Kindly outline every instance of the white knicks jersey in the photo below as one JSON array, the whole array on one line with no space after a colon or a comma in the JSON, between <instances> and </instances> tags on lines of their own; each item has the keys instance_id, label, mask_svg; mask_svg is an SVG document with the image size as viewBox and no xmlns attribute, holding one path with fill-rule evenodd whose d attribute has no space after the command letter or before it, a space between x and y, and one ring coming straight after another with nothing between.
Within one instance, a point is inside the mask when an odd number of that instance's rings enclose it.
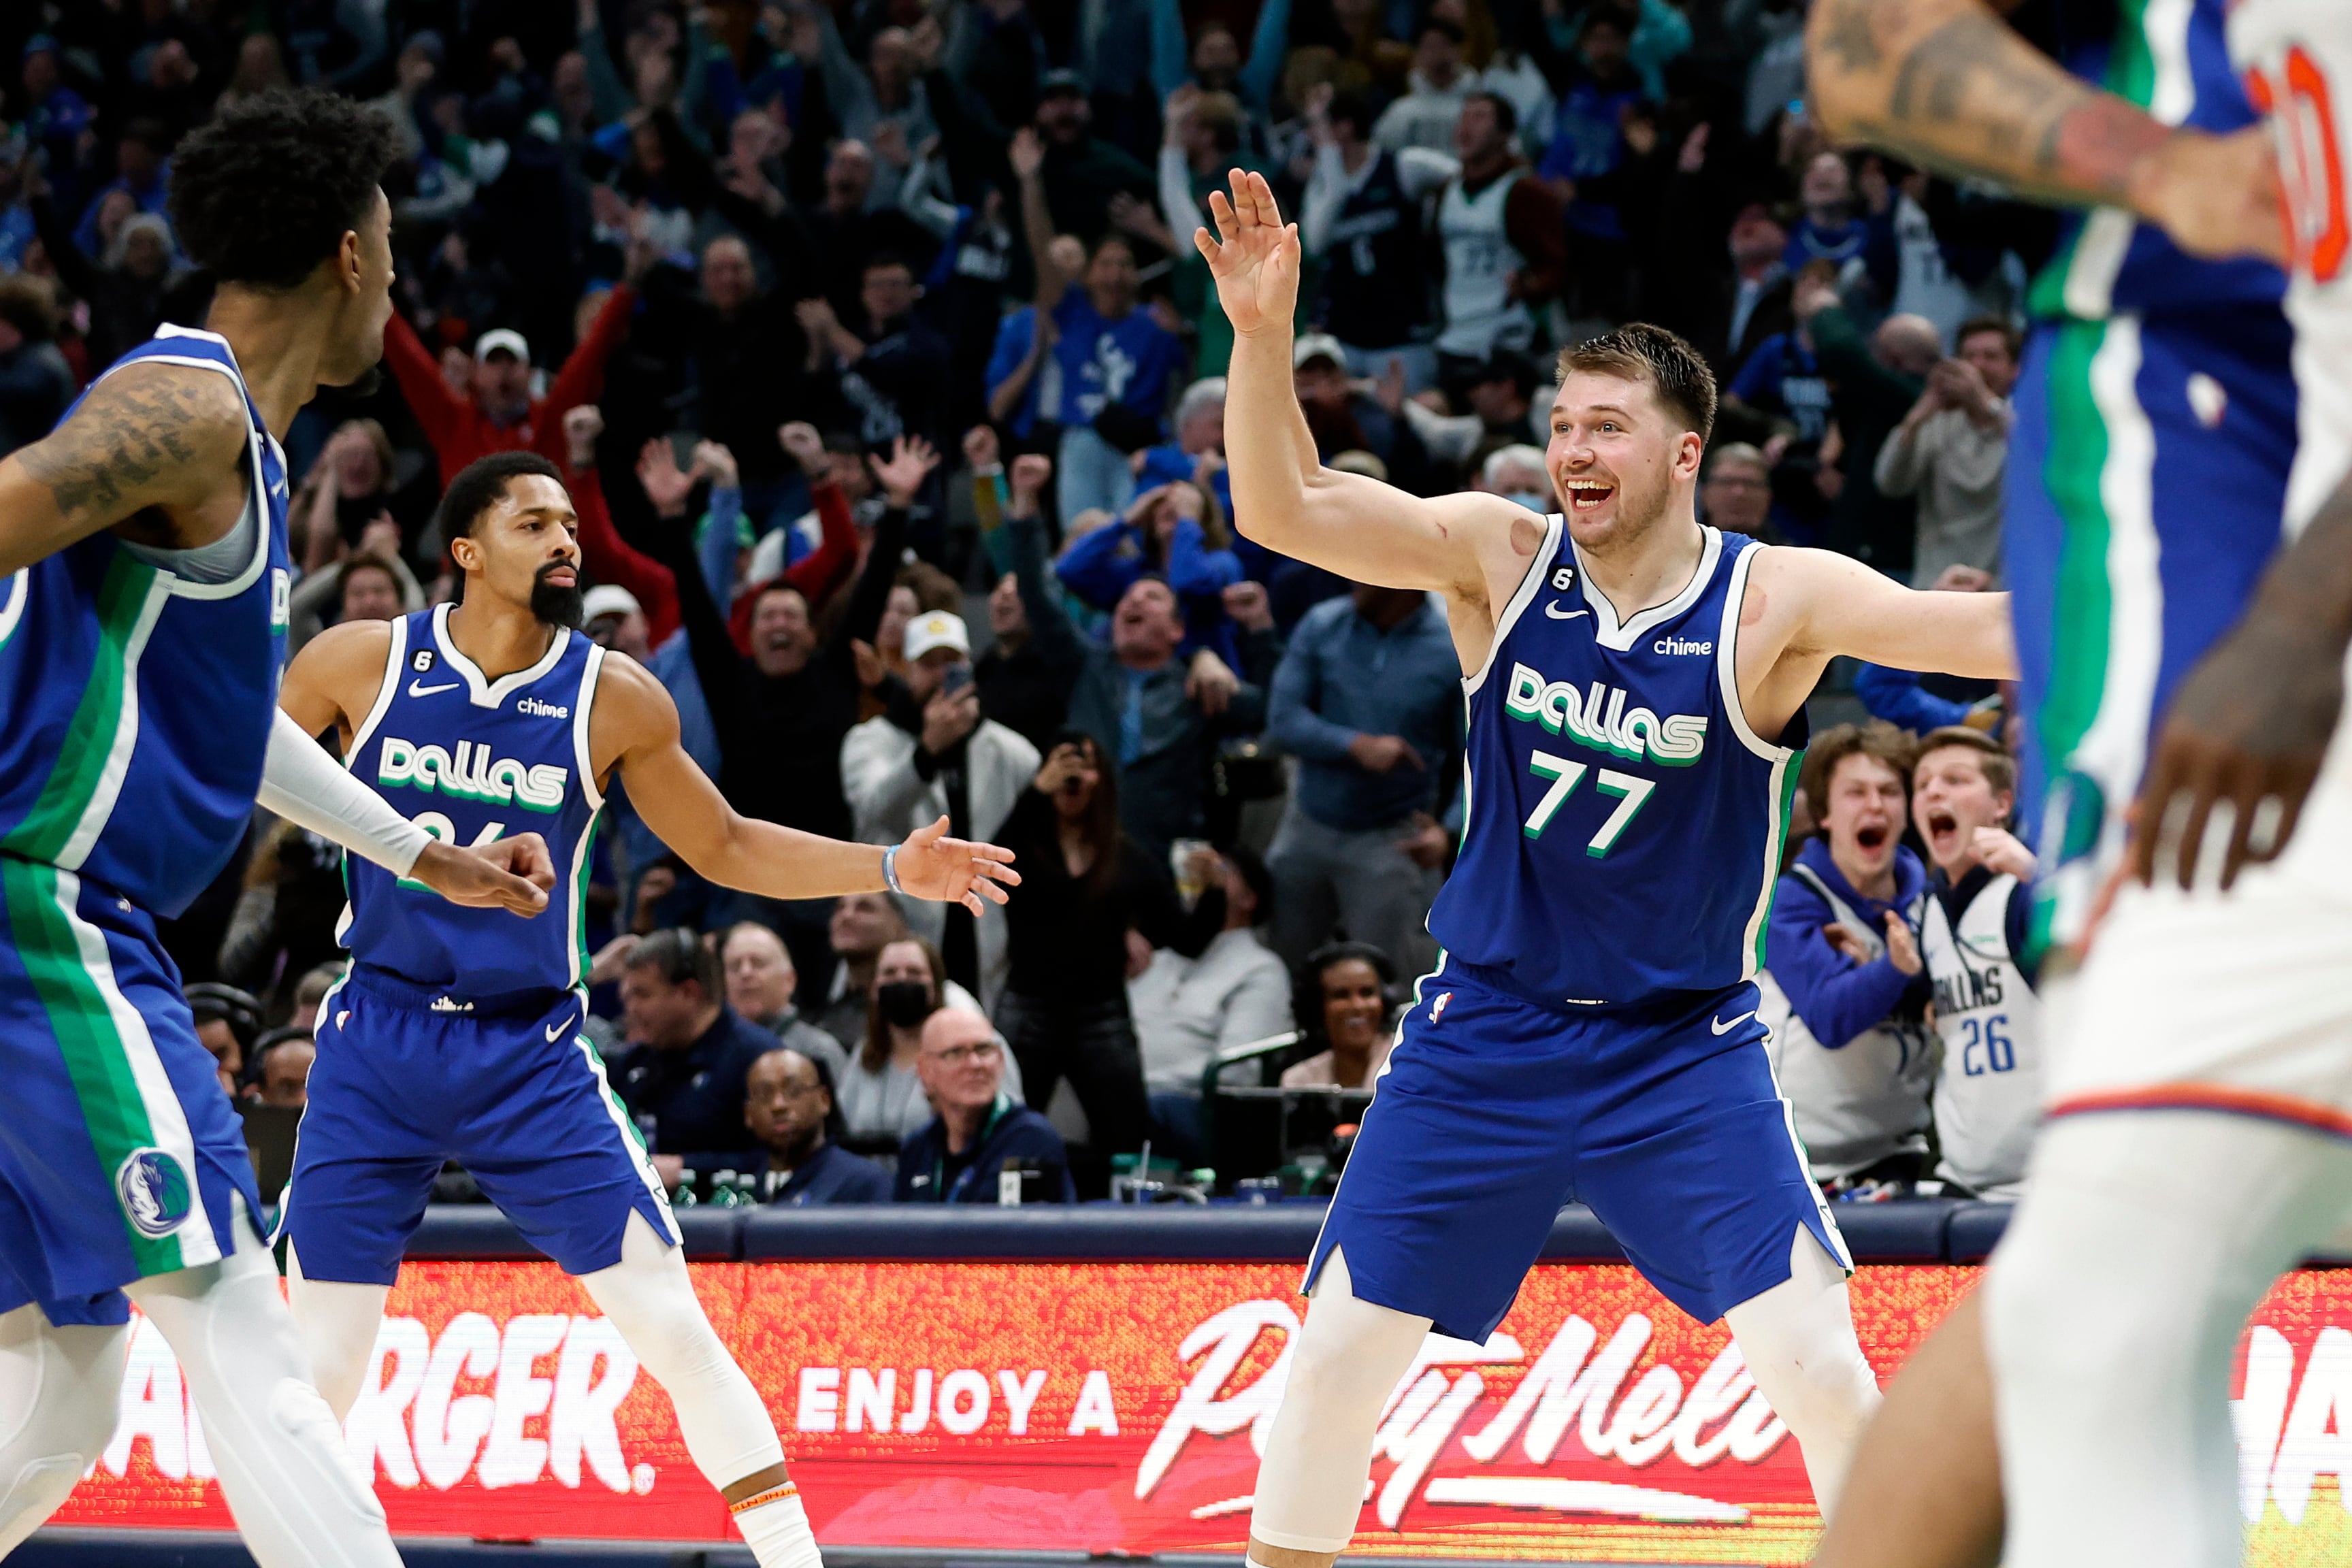
<instances>
[{"instance_id":1,"label":"white knicks jersey","mask_svg":"<svg viewBox=\"0 0 2352 1568\"><path fill-rule=\"evenodd\" d=\"M2347 216L2347 153L2352 153L2352 4L2346 0L2237 0L2229 10L2228 37L2232 63L2243 73L2250 100L2269 117L2275 139L2294 251L2285 310L2296 333L2294 365L2299 401L2299 446L2289 487L2285 521L2290 532L2301 530L2352 468L2352 216Z\"/></svg>"},{"instance_id":2,"label":"white knicks jersey","mask_svg":"<svg viewBox=\"0 0 2352 1568\"><path fill-rule=\"evenodd\" d=\"M1931 1101L1941 1154L1937 1174L1986 1198L2009 1200L2020 1196L2030 1147L2041 1119L2043 1079L2039 1002L2011 949L2008 915L2011 899L2027 896L2015 877L2003 873L1984 881L1953 923L1939 896L1929 895L1921 931L1921 954L1933 985L1935 1024L1942 1049Z\"/></svg>"}]
</instances>

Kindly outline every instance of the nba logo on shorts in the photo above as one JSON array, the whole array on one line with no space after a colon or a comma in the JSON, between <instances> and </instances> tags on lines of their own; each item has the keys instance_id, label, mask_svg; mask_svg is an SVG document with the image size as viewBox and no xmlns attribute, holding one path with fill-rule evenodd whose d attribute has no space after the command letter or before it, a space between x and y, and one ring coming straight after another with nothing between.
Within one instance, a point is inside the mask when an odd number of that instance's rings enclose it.
<instances>
[{"instance_id":1,"label":"nba logo on shorts","mask_svg":"<svg viewBox=\"0 0 2352 1568\"><path fill-rule=\"evenodd\" d=\"M1432 1004L1429 1016L1431 1024L1435 1025L1452 1000L1453 993L1449 991L1440 994Z\"/></svg>"},{"instance_id":2,"label":"nba logo on shorts","mask_svg":"<svg viewBox=\"0 0 2352 1568\"><path fill-rule=\"evenodd\" d=\"M114 1179L121 1206L133 1227L149 1238L160 1238L173 1233L186 1218L191 1209L191 1186L188 1173L176 1158L159 1149L150 1147L134 1150L119 1166Z\"/></svg>"}]
</instances>

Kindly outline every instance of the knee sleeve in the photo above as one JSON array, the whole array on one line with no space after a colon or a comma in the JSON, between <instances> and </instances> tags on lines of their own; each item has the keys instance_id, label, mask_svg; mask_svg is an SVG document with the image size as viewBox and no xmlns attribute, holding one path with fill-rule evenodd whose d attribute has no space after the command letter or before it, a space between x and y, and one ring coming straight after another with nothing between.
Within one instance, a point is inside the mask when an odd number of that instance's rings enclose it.
<instances>
[{"instance_id":1,"label":"knee sleeve","mask_svg":"<svg viewBox=\"0 0 2352 1568\"><path fill-rule=\"evenodd\" d=\"M670 1397L684 1441L698 1468L714 1487L722 1489L784 1460L782 1449L762 1400L709 1324L696 1297L682 1256L655 1234L642 1216L633 1213L626 1226L621 1263L580 1278L580 1282L633 1352Z\"/></svg>"},{"instance_id":2,"label":"knee sleeve","mask_svg":"<svg viewBox=\"0 0 2352 1568\"><path fill-rule=\"evenodd\" d=\"M388 1287L344 1282L309 1280L302 1274L298 1249L289 1244L288 1295L313 1382L339 1424L347 1418L366 1380L388 1293Z\"/></svg>"},{"instance_id":3,"label":"knee sleeve","mask_svg":"<svg viewBox=\"0 0 2352 1568\"><path fill-rule=\"evenodd\" d=\"M1334 1250L1318 1277L1303 1327L1289 1350L1286 1382L1265 1446L1253 1504L1252 1537L1269 1546L1312 1552L1336 1552L1347 1547L1362 1507L1377 1426L1389 1400L1431 1331L1431 1321L1355 1299L1342 1252Z\"/></svg>"},{"instance_id":4,"label":"knee sleeve","mask_svg":"<svg viewBox=\"0 0 2352 1568\"><path fill-rule=\"evenodd\" d=\"M4 1558L62 1504L84 1471L97 1460L113 1434L129 1342L127 1327L53 1326L35 1305L0 1315L0 1558Z\"/></svg>"},{"instance_id":5,"label":"knee sleeve","mask_svg":"<svg viewBox=\"0 0 2352 1568\"><path fill-rule=\"evenodd\" d=\"M1832 1507L1861 1433L1880 1402L1875 1375L1855 1339L1843 1269L1805 1228L1799 1226L1791 1244L1790 1279L1726 1312L1726 1319L1756 1385L1800 1444L1818 1503L1825 1516Z\"/></svg>"},{"instance_id":6,"label":"knee sleeve","mask_svg":"<svg viewBox=\"0 0 2352 1568\"><path fill-rule=\"evenodd\" d=\"M2276 1276L2335 1227L2352 1173L2352 1150L2323 1135L2273 1122L2196 1112L2135 1112L2058 1120L2042 1135L2025 1199L1995 1256L1985 1287L1986 1346L1994 1378L2009 1529L2007 1562L2020 1568L2131 1563L2136 1568L2201 1568L2237 1562L2242 1546L2236 1450L2227 1399L2235 1345L2246 1317Z\"/></svg>"},{"instance_id":7,"label":"knee sleeve","mask_svg":"<svg viewBox=\"0 0 2352 1568\"><path fill-rule=\"evenodd\" d=\"M225 1497L258 1568L399 1568L383 1513L368 1481L352 1473L334 1416L310 1381L308 1363L268 1249L241 1223L239 1249L222 1262L142 1279L127 1289L174 1352L202 1420Z\"/></svg>"}]
</instances>

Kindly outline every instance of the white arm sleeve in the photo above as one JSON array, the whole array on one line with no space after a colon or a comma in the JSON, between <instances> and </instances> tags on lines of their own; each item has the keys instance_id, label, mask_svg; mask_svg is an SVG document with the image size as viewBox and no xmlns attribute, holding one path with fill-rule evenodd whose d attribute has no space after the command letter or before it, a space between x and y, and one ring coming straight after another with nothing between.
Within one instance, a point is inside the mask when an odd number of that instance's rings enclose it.
<instances>
[{"instance_id":1,"label":"white arm sleeve","mask_svg":"<svg viewBox=\"0 0 2352 1568\"><path fill-rule=\"evenodd\" d=\"M291 717L279 709L275 714L257 803L281 817L337 842L401 876L407 876L430 837L334 761Z\"/></svg>"}]
</instances>

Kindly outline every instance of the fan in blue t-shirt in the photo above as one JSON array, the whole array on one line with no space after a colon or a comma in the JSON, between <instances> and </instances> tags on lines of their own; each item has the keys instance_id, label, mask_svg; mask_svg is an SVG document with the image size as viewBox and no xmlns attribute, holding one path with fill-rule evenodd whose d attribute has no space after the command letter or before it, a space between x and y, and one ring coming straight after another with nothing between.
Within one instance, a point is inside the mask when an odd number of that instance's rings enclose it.
<instances>
[{"instance_id":1,"label":"fan in blue t-shirt","mask_svg":"<svg viewBox=\"0 0 2352 1568\"><path fill-rule=\"evenodd\" d=\"M1060 335L1053 349L1054 374L1041 397L1039 415L1062 424L1058 491L1065 527L1080 511L1092 508L1119 511L1134 493L1134 478L1127 455L1160 440L1171 388L1183 369L1180 341L1138 303L1139 279L1134 257L1126 241L1114 236L1097 244L1078 279L1063 286L1050 312ZM1055 298L1051 289L1041 288L1042 298Z\"/></svg>"}]
</instances>

